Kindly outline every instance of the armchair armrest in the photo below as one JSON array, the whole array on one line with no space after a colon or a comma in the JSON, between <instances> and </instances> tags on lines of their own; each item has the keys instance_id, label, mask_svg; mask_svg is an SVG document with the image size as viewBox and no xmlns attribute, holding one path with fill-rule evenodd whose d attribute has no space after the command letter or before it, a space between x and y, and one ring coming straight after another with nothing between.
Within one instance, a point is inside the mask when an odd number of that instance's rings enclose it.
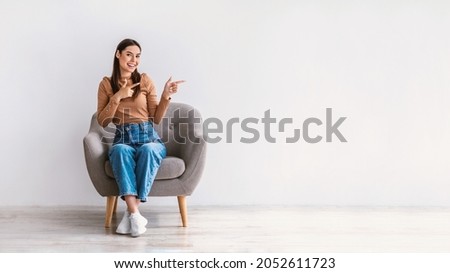
<instances>
[{"instance_id":1,"label":"armchair armrest","mask_svg":"<svg viewBox=\"0 0 450 273\"><path fill-rule=\"evenodd\" d=\"M182 124L178 123L176 119L174 121L175 133L185 139L184 143L178 143L178 156L184 160L186 168L184 174L179 178L186 193L189 195L193 192L199 182L205 166L205 163L207 144L206 140L203 134L203 129L201 115L195 108L191 108L188 110L193 111L188 117L184 117L183 121L188 123Z\"/></svg>"},{"instance_id":2,"label":"armchair armrest","mask_svg":"<svg viewBox=\"0 0 450 273\"><path fill-rule=\"evenodd\" d=\"M113 185L113 189L116 189L117 185L114 181L106 175L105 168L105 163L107 159L108 153L109 145L103 142L102 141L102 134L91 125L91 128L87 135L83 139L84 153L85 157L85 161L89 176L94 186L98 193L102 196L106 196L118 194L111 190L111 184ZM93 120L92 122L97 122Z\"/></svg>"}]
</instances>

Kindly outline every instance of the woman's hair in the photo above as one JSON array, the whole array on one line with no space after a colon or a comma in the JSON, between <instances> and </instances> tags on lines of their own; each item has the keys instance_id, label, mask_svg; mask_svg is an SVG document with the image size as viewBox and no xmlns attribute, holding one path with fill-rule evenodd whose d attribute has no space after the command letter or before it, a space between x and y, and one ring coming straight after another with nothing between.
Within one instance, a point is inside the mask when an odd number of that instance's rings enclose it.
<instances>
[{"instance_id":1,"label":"woman's hair","mask_svg":"<svg viewBox=\"0 0 450 273\"><path fill-rule=\"evenodd\" d=\"M113 93L115 93L119 91L121 87L120 82L121 76L119 60L116 56L117 50L121 53L126 47L135 45L135 46L139 47L139 50L141 50L141 47L138 42L132 39L124 39L118 44L115 53L114 51L114 56L113 69L111 79L111 85ZM141 81L141 76L137 69L137 67L131 75L131 79L133 83L137 83ZM140 90L140 85L138 85L132 89L136 92L134 92L133 97L135 97L139 94Z\"/></svg>"}]
</instances>

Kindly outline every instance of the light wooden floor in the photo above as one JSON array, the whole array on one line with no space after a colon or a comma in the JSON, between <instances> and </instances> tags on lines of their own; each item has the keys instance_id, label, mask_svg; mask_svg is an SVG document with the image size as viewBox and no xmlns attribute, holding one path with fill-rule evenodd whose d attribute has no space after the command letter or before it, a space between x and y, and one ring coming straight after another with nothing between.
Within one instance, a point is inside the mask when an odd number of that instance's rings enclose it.
<instances>
[{"instance_id":1,"label":"light wooden floor","mask_svg":"<svg viewBox=\"0 0 450 273\"><path fill-rule=\"evenodd\" d=\"M303 207L189 207L189 227L185 228L180 227L181 221L176 207L157 207L149 209L142 205L142 214L149 219L149 227L146 233L138 238L114 234L115 227L122 216L122 212L113 218L112 229L103 228L104 214L104 207L70 207L0 208L0 252L63 252L67 253L80 252L247 252L295 252L299 253L332 252L450 252L450 209L438 208L325 208Z\"/></svg>"}]
</instances>

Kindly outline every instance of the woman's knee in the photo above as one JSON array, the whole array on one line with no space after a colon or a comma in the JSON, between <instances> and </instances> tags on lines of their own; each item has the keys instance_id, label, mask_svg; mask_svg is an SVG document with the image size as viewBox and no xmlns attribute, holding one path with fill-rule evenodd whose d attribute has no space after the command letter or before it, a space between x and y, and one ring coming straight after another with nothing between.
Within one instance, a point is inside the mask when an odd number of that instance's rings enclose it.
<instances>
[{"instance_id":1,"label":"woman's knee","mask_svg":"<svg viewBox=\"0 0 450 273\"><path fill-rule=\"evenodd\" d=\"M132 155L134 151L134 148L130 147L129 145L123 144L114 144L110 149L109 155L111 156L118 155Z\"/></svg>"},{"instance_id":2,"label":"woman's knee","mask_svg":"<svg viewBox=\"0 0 450 273\"><path fill-rule=\"evenodd\" d=\"M155 143L151 142L153 143L148 143L143 145L138 149L138 153L140 154L144 154L161 157L165 157L166 153L166 149L164 145L160 143Z\"/></svg>"}]
</instances>

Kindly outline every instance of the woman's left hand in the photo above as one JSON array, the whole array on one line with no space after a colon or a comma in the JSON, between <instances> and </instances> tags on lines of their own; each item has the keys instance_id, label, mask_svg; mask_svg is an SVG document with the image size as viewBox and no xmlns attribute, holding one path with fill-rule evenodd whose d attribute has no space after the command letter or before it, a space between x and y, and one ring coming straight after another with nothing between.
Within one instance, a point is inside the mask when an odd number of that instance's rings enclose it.
<instances>
[{"instance_id":1,"label":"woman's left hand","mask_svg":"<svg viewBox=\"0 0 450 273\"><path fill-rule=\"evenodd\" d=\"M167 99L169 99L171 96L172 95L176 93L178 89L178 84L185 82L184 80L174 81L172 81L172 77L170 77L166 83L164 87L164 90L162 96Z\"/></svg>"}]
</instances>

